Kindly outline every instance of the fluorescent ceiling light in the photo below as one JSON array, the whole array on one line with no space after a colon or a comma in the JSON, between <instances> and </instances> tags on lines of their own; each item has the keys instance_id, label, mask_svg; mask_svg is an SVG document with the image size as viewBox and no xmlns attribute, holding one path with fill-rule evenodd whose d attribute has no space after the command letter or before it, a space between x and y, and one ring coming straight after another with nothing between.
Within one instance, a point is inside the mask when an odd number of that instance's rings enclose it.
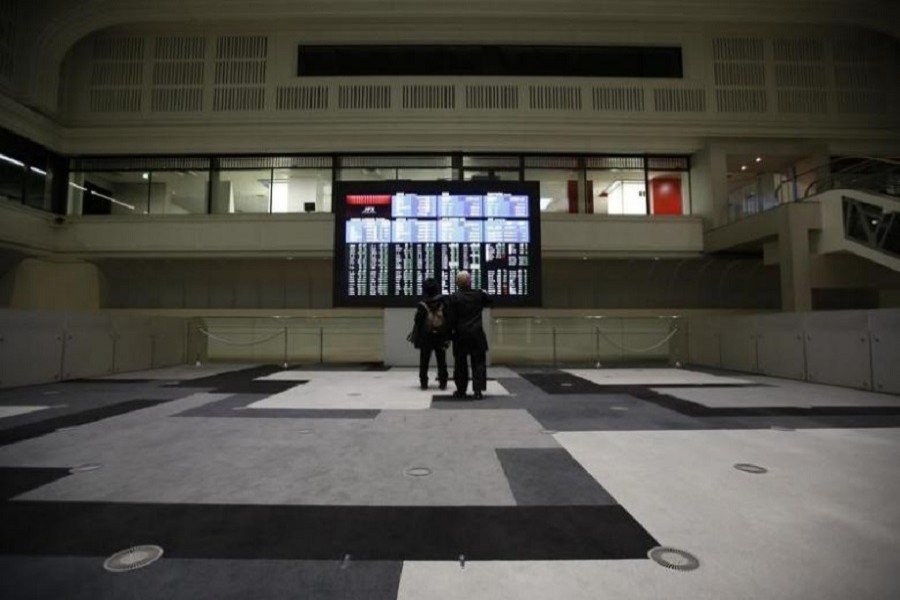
<instances>
[{"instance_id":1,"label":"fluorescent ceiling light","mask_svg":"<svg viewBox=\"0 0 900 600\"><path fill-rule=\"evenodd\" d=\"M31 171L40 175L45 176L47 175L46 171L40 169L34 166L29 167Z\"/></svg>"},{"instance_id":2,"label":"fluorescent ceiling light","mask_svg":"<svg viewBox=\"0 0 900 600\"><path fill-rule=\"evenodd\" d=\"M24 167L24 163L13 158L7 156L3 154L0 154L0 160L2 160L8 162L17 166Z\"/></svg>"},{"instance_id":3,"label":"fluorescent ceiling light","mask_svg":"<svg viewBox=\"0 0 900 600\"><path fill-rule=\"evenodd\" d=\"M82 191L87 191L87 188L84 187L75 183L70 182L69 185L78 189Z\"/></svg>"},{"instance_id":4,"label":"fluorescent ceiling light","mask_svg":"<svg viewBox=\"0 0 900 600\"><path fill-rule=\"evenodd\" d=\"M121 201L115 199L111 197L100 193L96 191L91 191L91 193L100 197L108 200L113 203L127 208L134 211L135 207L134 206Z\"/></svg>"}]
</instances>

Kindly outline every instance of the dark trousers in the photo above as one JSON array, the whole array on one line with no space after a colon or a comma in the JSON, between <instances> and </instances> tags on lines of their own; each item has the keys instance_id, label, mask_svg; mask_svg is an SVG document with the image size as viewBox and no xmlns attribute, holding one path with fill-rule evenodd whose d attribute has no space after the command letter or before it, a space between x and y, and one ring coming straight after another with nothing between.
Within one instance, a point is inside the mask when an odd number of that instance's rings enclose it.
<instances>
[{"instance_id":1,"label":"dark trousers","mask_svg":"<svg viewBox=\"0 0 900 600\"><path fill-rule=\"evenodd\" d=\"M437 378L440 385L445 385L448 380L448 372L446 360L446 350L443 343L432 345L427 344L420 347L419 366L419 376L421 385L427 385L428 379L428 371L432 350L435 354L438 374Z\"/></svg>"},{"instance_id":2,"label":"dark trousers","mask_svg":"<svg viewBox=\"0 0 900 600\"><path fill-rule=\"evenodd\" d=\"M454 382L459 393L466 393L469 380L469 361L471 361L472 379L472 384L473 392L483 392L486 388L486 352L482 350L477 350L471 351L465 348L461 348L454 344Z\"/></svg>"}]
</instances>

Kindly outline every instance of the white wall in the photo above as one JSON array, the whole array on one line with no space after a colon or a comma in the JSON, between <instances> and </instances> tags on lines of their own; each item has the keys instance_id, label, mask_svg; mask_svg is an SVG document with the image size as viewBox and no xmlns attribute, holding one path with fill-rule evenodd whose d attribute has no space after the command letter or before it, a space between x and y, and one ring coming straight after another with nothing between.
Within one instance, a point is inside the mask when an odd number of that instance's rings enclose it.
<instances>
[{"instance_id":1,"label":"white wall","mask_svg":"<svg viewBox=\"0 0 900 600\"><path fill-rule=\"evenodd\" d=\"M117 373L176 365L184 363L185 335L185 319L169 317L122 316L96 312L73 313L54 311L0 309L0 388L48 383L62 380L103 376Z\"/></svg>"},{"instance_id":2,"label":"white wall","mask_svg":"<svg viewBox=\"0 0 900 600\"><path fill-rule=\"evenodd\" d=\"M843 311L740 316L701 316L688 319L686 353L672 358L694 365L715 367L894 394L900 393L900 374L896 367L900 362L900 308L864 311Z\"/></svg>"}]
</instances>

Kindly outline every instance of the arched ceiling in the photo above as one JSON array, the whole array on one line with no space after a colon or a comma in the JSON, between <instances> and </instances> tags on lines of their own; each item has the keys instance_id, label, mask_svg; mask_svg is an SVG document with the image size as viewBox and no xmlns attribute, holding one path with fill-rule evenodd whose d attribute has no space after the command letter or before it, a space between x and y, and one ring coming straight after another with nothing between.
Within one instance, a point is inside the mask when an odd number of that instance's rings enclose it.
<instances>
[{"instance_id":1,"label":"arched ceiling","mask_svg":"<svg viewBox=\"0 0 900 600\"><path fill-rule=\"evenodd\" d=\"M237 24L251 22L263 27L282 28L292 24L365 27L372 22L391 22L395 26L412 27L426 35L429 30L472 27L476 23L481 31L503 31L524 26L556 28L562 36L570 28L613 21L638 24L648 22L676 24L733 23L786 24L865 28L897 36L900 19L900 3L896 0L476 0L185 0L46 0L34 2L22 1L23 22L17 55L25 61L19 88L21 102L44 112L55 113L60 65L67 51L80 39L96 31L113 26L141 24L206 25L212 22Z\"/></svg>"}]
</instances>

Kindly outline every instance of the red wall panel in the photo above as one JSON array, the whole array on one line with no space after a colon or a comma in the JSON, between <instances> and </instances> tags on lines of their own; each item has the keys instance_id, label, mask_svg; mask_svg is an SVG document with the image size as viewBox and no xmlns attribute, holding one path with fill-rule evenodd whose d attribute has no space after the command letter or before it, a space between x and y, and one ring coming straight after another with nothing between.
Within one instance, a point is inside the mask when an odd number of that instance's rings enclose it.
<instances>
[{"instance_id":1,"label":"red wall panel","mask_svg":"<svg viewBox=\"0 0 900 600\"><path fill-rule=\"evenodd\" d=\"M652 214L667 215L683 215L682 202L681 180L677 178L660 177L650 180L652 207Z\"/></svg>"}]
</instances>

